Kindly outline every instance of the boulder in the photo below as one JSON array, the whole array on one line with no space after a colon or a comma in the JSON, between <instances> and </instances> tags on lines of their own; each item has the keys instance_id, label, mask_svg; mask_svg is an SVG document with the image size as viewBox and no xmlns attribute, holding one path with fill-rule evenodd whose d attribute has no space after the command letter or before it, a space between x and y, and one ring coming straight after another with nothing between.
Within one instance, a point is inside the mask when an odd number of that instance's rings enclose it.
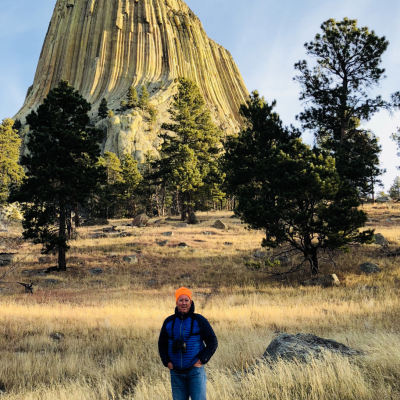
<instances>
[{"instance_id":1,"label":"boulder","mask_svg":"<svg viewBox=\"0 0 400 400\"><path fill-rule=\"evenodd\" d=\"M329 352L336 354L350 357L362 354L361 352L350 348L345 345L333 340L327 340L311 334L303 334L301 333L294 335L283 333L271 342L264 354L262 358L270 358L273 360L283 359L288 360L296 360L300 362L308 363L317 358L321 357L324 353Z\"/></svg>"},{"instance_id":2,"label":"boulder","mask_svg":"<svg viewBox=\"0 0 400 400\"><path fill-rule=\"evenodd\" d=\"M182 242L183 243L179 243L178 246L179 248L184 249L189 247L187 244Z\"/></svg>"},{"instance_id":3,"label":"boulder","mask_svg":"<svg viewBox=\"0 0 400 400\"><path fill-rule=\"evenodd\" d=\"M389 244L385 237L380 233L376 233L378 234L375 234L375 243L378 245L386 247Z\"/></svg>"},{"instance_id":4,"label":"boulder","mask_svg":"<svg viewBox=\"0 0 400 400\"><path fill-rule=\"evenodd\" d=\"M217 233L210 231L204 231L203 234L207 236L216 235L217 235Z\"/></svg>"},{"instance_id":5,"label":"boulder","mask_svg":"<svg viewBox=\"0 0 400 400\"><path fill-rule=\"evenodd\" d=\"M216 220L213 226L213 227L217 229L225 230L226 229L226 225L220 220Z\"/></svg>"},{"instance_id":6,"label":"boulder","mask_svg":"<svg viewBox=\"0 0 400 400\"><path fill-rule=\"evenodd\" d=\"M9 265L17 261L18 258L16 253L0 253L0 267L4 267Z\"/></svg>"},{"instance_id":7,"label":"boulder","mask_svg":"<svg viewBox=\"0 0 400 400\"><path fill-rule=\"evenodd\" d=\"M197 217L195 213L193 212L192 212L189 217L189 224L195 225L196 224L200 224L200 222Z\"/></svg>"},{"instance_id":8,"label":"boulder","mask_svg":"<svg viewBox=\"0 0 400 400\"><path fill-rule=\"evenodd\" d=\"M188 227L188 224L186 223L180 223L176 225L178 226L176 227L184 228Z\"/></svg>"},{"instance_id":9,"label":"boulder","mask_svg":"<svg viewBox=\"0 0 400 400\"><path fill-rule=\"evenodd\" d=\"M169 240L165 240L165 241L158 242L157 244L162 247L163 247L169 243Z\"/></svg>"},{"instance_id":10,"label":"boulder","mask_svg":"<svg viewBox=\"0 0 400 400\"><path fill-rule=\"evenodd\" d=\"M133 220L132 225L132 226L143 227L147 226L147 225L149 221L149 217L145 214L140 214Z\"/></svg>"},{"instance_id":11,"label":"boulder","mask_svg":"<svg viewBox=\"0 0 400 400\"><path fill-rule=\"evenodd\" d=\"M96 233L92 235L91 238L93 239L108 238L109 238L109 235L105 233Z\"/></svg>"},{"instance_id":12,"label":"boulder","mask_svg":"<svg viewBox=\"0 0 400 400\"><path fill-rule=\"evenodd\" d=\"M161 234L164 236L170 237L173 236L173 232L165 232Z\"/></svg>"},{"instance_id":13,"label":"boulder","mask_svg":"<svg viewBox=\"0 0 400 400\"><path fill-rule=\"evenodd\" d=\"M99 268L92 268L94 269L90 269L89 272L92 275L96 276L101 274L104 273L103 269Z\"/></svg>"},{"instance_id":14,"label":"boulder","mask_svg":"<svg viewBox=\"0 0 400 400\"><path fill-rule=\"evenodd\" d=\"M333 275L327 275L319 276L303 282L302 283L303 286L320 286L324 288L329 287L336 286L340 285L340 282L336 274L331 274Z\"/></svg>"},{"instance_id":15,"label":"boulder","mask_svg":"<svg viewBox=\"0 0 400 400\"><path fill-rule=\"evenodd\" d=\"M381 272L381 270L377 264L366 262L368 263L364 263L359 266L361 272L363 272L367 274L372 274Z\"/></svg>"},{"instance_id":16,"label":"boulder","mask_svg":"<svg viewBox=\"0 0 400 400\"><path fill-rule=\"evenodd\" d=\"M378 203L387 203L391 201L391 198L388 196L380 196L382 197L378 197L375 201Z\"/></svg>"},{"instance_id":17,"label":"boulder","mask_svg":"<svg viewBox=\"0 0 400 400\"><path fill-rule=\"evenodd\" d=\"M131 255L129 256L125 256L123 259L124 262L130 264L135 264L139 262L139 260L137 256L135 255Z\"/></svg>"}]
</instances>

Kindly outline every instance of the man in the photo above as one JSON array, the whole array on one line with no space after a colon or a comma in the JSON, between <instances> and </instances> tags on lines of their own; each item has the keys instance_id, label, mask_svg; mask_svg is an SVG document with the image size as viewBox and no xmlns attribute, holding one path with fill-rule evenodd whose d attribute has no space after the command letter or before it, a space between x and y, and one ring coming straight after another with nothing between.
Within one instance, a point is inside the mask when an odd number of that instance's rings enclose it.
<instances>
[{"instance_id":1,"label":"man","mask_svg":"<svg viewBox=\"0 0 400 400\"><path fill-rule=\"evenodd\" d=\"M176 304L175 314L166 319L162 327L158 343L160 356L164 366L170 369L173 400L189 400L189 395L192 400L206 400L206 386L207 378L203 367L211 358L219 345L215 334L207 319L200 315L194 313L195 309L191 291L184 287L182 287L175 292Z\"/></svg>"}]
</instances>

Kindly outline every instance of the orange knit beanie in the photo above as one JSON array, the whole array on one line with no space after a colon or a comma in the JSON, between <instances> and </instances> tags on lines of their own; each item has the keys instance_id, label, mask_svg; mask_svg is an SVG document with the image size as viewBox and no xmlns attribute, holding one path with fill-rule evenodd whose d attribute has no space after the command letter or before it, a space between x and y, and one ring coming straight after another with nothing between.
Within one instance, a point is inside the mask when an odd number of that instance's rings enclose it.
<instances>
[{"instance_id":1,"label":"orange knit beanie","mask_svg":"<svg viewBox=\"0 0 400 400\"><path fill-rule=\"evenodd\" d=\"M191 291L187 288L186 287L182 287L178 289L175 294L176 299L176 303L181 295L185 295L189 297L190 301L191 300L192 295Z\"/></svg>"}]
</instances>

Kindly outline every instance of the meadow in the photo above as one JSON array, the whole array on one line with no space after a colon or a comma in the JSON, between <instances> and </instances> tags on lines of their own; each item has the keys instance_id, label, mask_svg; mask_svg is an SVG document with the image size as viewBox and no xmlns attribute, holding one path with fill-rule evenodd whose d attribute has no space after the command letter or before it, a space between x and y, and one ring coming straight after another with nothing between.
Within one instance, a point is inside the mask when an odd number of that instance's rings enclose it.
<instances>
[{"instance_id":1,"label":"meadow","mask_svg":"<svg viewBox=\"0 0 400 400\"><path fill-rule=\"evenodd\" d=\"M271 276L272 268L248 269L246 262L260 260L253 257L260 248L262 232L250 231L229 213L199 213L202 224L180 228L177 220L167 221L144 228L125 228L131 236L123 237L114 232L103 238L96 237L105 227L80 228L78 240L72 242L67 273L43 274L40 270L54 265L54 259L40 260L40 247L19 241L21 229L16 223L7 235L0 252L13 251L22 259L20 267L0 287L0 399L43 400L58 399L107 400L111 399L170 400L169 372L160 363L157 347L158 335L164 319L174 311L174 290L183 285L192 288L196 310L210 320L219 340L219 349L206 368L208 376L208 398L212 400L250 399L305 400L330 399L400 399L400 266L396 257L387 257L377 245L354 247L350 253L334 255L334 262L327 256L322 263L322 273L336 273L342 284L334 288L304 287L300 283L311 275L308 267L290 276ZM332 355L308 364L282 361L273 364L260 360L269 343L282 332L293 333L310 333L338 341L364 353L351 359ZM368 225L387 238L393 250L400 246L400 211L398 205L366 206L370 219ZM379 275L364 275L358 268L362 262L375 262L383 270ZM34 295L28 294L14 281L34 283ZM273 268L279 272L298 264L299 260L294 257L285 265ZM228 228L225 232L211 227L216 219L222 219ZM122 257L134 254L138 256L138 264L126 264ZM127 221L112 221L113 225L127 225ZM174 232L171 237L162 236L166 232ZM177 247L183 241L188 248ZM163 247L158 243L169 239Z\"/></svg>"}]
</instances>

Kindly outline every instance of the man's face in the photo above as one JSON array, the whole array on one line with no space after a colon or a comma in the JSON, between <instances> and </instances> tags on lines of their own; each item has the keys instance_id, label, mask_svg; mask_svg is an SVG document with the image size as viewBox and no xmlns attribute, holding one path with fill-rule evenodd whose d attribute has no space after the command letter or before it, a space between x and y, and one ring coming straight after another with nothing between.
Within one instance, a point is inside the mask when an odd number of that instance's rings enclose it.
<instances>
[{"instance_id":1,"label":"man's face","mask_svg":"<svg viewBox=\"0 0 400 400\"><path fill-rule=\"evenodd\" d=\"M188 313L190 309L191 305L191 301L189 297L185 295L181 295L178 299L177 304L178 311L182 314Z\"/></svg>"}]
</instances>

